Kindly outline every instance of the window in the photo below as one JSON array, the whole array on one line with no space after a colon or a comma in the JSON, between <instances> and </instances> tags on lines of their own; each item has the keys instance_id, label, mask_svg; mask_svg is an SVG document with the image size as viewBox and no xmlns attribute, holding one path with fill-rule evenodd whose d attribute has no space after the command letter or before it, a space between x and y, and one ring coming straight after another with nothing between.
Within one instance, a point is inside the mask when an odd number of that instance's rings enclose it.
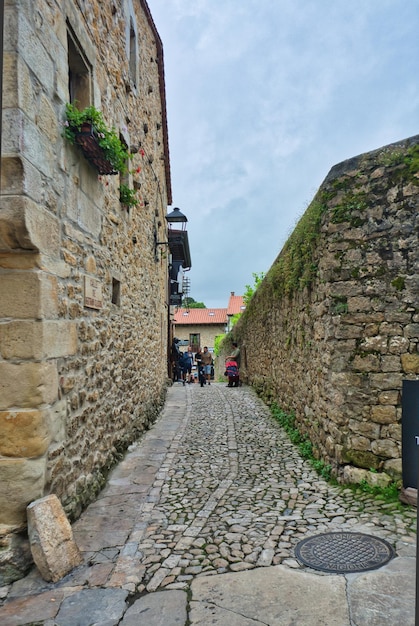
<instances>
[{"instance_id":1,"label":"window","mask_svg":"<svg viewBox=\"0 0 419 626\"><path fill-rule=\"evenodd\" d=\"M137 85L137 53L137 39L135 30L134 26L134 22L132 17L130 17L130 24L129 47L129 64L130 76L135 88Z\"/></svg>"},{"instance_id":2,"label":"window","mask_svg":"<svg viewBox=\"0 0 419 626\"><path fill-rule=\"evenodd\" d=\"M192 352L197 352L199 347L200 347L200 334L198 333L190 333L189 338L189 342L192 349Z\"/></svg>"},{"instance_id":3,"label":"window","mask_svg":"<svg viewBox=\"0 0 419 626\"><path fill-rule=\"evenodd\" d=\"M90 105L92 101L92 69L73 31L67 22L68 63L69 71L68 83L70 102L74 104L77 103L77 108L82 109Z\"/></svg>"},{"instance_id":4,"label":"window","mask_svg":"<svg viewBox=\"0 0 419 626\"><path fill-rule=\"evenodd\" d=\"M115 278L112 278L112 303L116 305L116 306L120 306L121 292L121 285L120 281Z\"/></svg>"}]
</instances>

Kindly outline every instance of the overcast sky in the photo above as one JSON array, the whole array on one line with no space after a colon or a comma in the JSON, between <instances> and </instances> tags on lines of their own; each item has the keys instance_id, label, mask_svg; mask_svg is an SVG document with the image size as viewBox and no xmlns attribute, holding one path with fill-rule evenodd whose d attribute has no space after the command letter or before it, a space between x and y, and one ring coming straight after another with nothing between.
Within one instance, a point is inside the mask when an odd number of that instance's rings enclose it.
<instances>
[{"instance_id":1,"label":"overcast sky","mask_svg":"<svg viewBox=\"0 0 419 626\"><path fill-rule=\"evenodd\" d=\"M192 262L190 295L210 307L226 308L230 292L242 295L247 284L253 284L253 273L267 272L332 166L344 160L419 133L419 2L415 0L147 0L164 47L165 71L173 202L187 217Z\"/></svg>"}]
</instances>

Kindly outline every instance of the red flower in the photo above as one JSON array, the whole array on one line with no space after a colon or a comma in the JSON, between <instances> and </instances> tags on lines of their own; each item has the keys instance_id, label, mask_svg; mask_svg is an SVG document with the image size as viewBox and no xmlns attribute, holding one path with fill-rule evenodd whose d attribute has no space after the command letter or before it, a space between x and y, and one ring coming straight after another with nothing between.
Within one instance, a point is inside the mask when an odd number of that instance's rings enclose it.
<instances>
[{"instance_id":1,"label":"red flower","mask_svg":"<svg viewBox=\"0 0 419 626\"><path fill-rule=\"evenodd\" d=\"M141 167L137 167L135 171L135 173L140 173L141 171Z\"/></svg>"},{"instance_id":2,"label":"red flower","mask_svg":"<svg viewBox=\"0 0 419 626\"><path fill-rule=\"evenodd\" d=\"M140 151L139 151L141 156L143 157L145 156L145 152L141 147Z\"/></svg>"}]
</instances>

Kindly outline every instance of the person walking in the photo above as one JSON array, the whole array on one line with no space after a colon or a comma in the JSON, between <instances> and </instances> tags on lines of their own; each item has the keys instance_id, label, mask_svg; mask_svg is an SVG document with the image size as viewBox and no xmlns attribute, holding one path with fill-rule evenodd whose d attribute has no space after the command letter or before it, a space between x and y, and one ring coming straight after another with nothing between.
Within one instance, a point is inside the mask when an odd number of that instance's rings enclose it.
<instances>
[{"instance_id":1,"label":"person walking","mask_svg":"<svg viewBox=\"0 0 419 626\"><path fill-rule=\"evenodd\" d=\"M204 372L204 367L202 363L202 352L200 347L199 347L197 352L195 355L195 361L197 365L198 376L198 380L201 386L202 387L205 383L206 385L206 378Z\"/></svg>"},{"instance_id":2,"label":"person walking","mask_svg":"<svg viewBox=\"0 0 419 626\"><path fill-rule=\"evenodd\" d=\"M208 347L206 345L202 354L202 364L204 368L204 371L208 385L212 384L211 383L211 368L213 360L212 358L212 354L208 351Z\"/></svg>"},{"instance_id":3,"label":"person walking","mask_svg":"<svg viewBox=\"0 0 419 626\"><path fill-rule=\"evenodd\" d=\"M182 381L183 385L185 385L189 360L187 356L187 353L184 353L180 352L180 355L178 363L179 368L180 372L180 380Z\"/></svg>"},{"instance_id":4,"label":"person walking","mask_svg":"<svg viewBox=\"0 0 419 626\"><path fill-rule=\"evenodd\" d=\"M203 382L205 382L205 380L203 375L202 354L201 347L198 347L198 349L195 355L195 362L197 366L197 375L198 381L203 387Z\"/></svg>"},{"instance_id":5,"label":"person walking","mask_svg":"<svg viewBox=\"0 0 419 626\"><path fill-rule=\"evenodd\" d=\"M173 340L171 350L171 360L172 370L173 382L180 381L181 379L181 369L179 364L182 354L179 348L179 339L175 337Z\"/></svg>"},{"instance_id":6,"label":"person walking","mask_svg":"<svg viewBox=\"0 0 419 626\"><path fill-rule=\"evenodd\" d=\"M199 347L195 355L195 361L197 365L198 369L201 366L202 362L202 352L200 347Z\"/></svg>"},{"instance_id":7,"label":"person walking","mask_svg":"<svg viewBox=\"0 0 419 626\"><path fill-rule=\"evenodd\" d=\"M194 382L194 378L192 373L193 359L194 359L192 350L191 346L188 346L188 350L185 354L185 359L187 367L187 381L188 383L192 383Z\"/></svg>"}]
</instances>

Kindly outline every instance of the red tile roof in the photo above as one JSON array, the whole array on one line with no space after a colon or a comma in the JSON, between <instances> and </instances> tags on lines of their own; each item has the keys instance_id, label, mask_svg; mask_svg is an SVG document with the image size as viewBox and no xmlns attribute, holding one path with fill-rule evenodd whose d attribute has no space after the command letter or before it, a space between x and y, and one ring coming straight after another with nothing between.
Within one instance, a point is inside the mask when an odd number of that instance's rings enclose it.
<instances>
[{"instance_id":1,"label":"red tile roof","mask_svg":"<svg viewBox=\"0 0 419 626\"><path fill-rule=\"evenodd\" d=\"M235 296L233 292L230 296L227 311L227 315L234 315L238 313L242 313L245 309L244 301L243 300L243 296Z\"/></svg>"},{"instance_id":2,"label":"red tile roof","mask_svg":"<svg viewBox=\"0 0 419 626\"><path fill-rule=\"evenodd\" d=\"M179 308L174 316L174 324L179 325L216 324L225 324L227 320L227 309L224 308L220 309L213 309L209 308L201 309L189 309Z\"/></svg>"}]
</instances>

